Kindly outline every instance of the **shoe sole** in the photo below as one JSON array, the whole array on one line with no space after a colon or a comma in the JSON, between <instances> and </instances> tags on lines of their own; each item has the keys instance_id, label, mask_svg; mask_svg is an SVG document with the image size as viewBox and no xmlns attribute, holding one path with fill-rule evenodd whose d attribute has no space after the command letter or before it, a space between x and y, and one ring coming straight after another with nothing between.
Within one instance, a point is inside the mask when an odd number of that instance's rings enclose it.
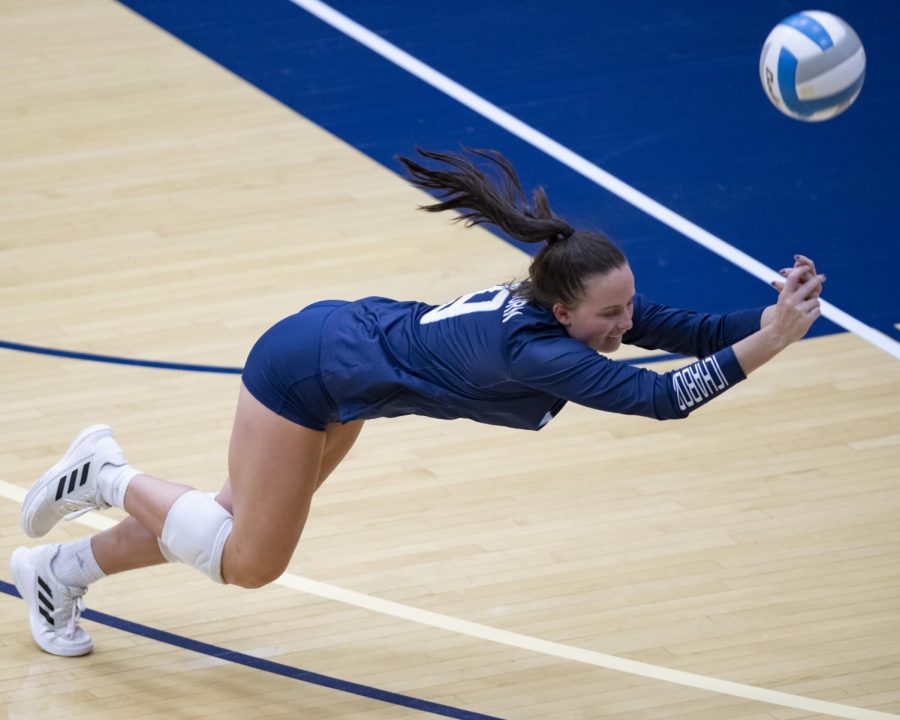
<instances>
[{"instance_id":1,"label":"shoe sole","mask_svg":"<svg viewBox=\"0 0 900 720\"><path fill-rule=\"evenodd\" d=\"M72 463L68 459L80 444L86 441L96 434L101 433L112 437L112 428L106 425L93 425L80 432L72 442L63 457L34 484L27 494L20 515L20 524L23 530L29 537L38 538L46 534L53 526L40 533L29 526L28 519L41 501L42 491L46 491L51 484L58 481L62 470L67 468Z\"/></svg>"},{"instance_id":2,"label":"shoe sole","mask_svg":"<svg viewBox=\"0 0 900 720\"><path fill-rule=\"evenodd\" d=\"M33 596L33 591L35 583L35 573L32 566L26 561L25 556L28 552L27 548L21 547L15 550L10 560L11 572L14 584L20 595L25 602L28 609L29 623L33 640L44 651L57 656L68 657L73 657L85 655L91 652L93 648L92 642L88 647L82 649L74 648L61 648L49 647L40 641L42 626L35 618L31 608L38 603Z\"/></svg>"}]
</instances>

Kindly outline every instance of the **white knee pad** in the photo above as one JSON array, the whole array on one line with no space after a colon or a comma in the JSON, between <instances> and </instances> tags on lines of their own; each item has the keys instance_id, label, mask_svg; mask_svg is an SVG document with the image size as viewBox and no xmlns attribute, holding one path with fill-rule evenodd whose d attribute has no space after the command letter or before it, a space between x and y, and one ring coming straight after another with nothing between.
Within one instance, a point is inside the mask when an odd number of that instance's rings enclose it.
<instances>
[{"instance_id":1,"label":"white knee pad","mask_svg":"<svg viewBox=\"0 0 900 720\"><path fill-rule=\"evenodd\" d=\"M161 538L157 538L158 546L164 559L169 563L176 563L181 562L179 558L174 555ZM207 496L214 500L216 500L218 493L215 491L205 493Z\"/></svg>"},{"instance_id":2,"label":"white knee pad","mask_svg":"<svg viewBox=\"0 0 900 720\"><path fill-rule=\"evenodd\" d=\"M215 581L224 584L221 568L224 545L233 528L232 516L219 504L201 491L193 490L181 496L173 505L166 518L160 540L160 548L167 559L173 557L205 573Z\"/></svg>"},{"instance_id":3,"label":"white knee pad","mask_svg":"<svg viewBox=\"0 0 900 720\"><path fill-rule=\"evenodd\" d=\"M161 538L157 538L157 542L161 553L165 560L169 563L176 563L180 561L163 542Z\"/></svg>"}]
</instances>

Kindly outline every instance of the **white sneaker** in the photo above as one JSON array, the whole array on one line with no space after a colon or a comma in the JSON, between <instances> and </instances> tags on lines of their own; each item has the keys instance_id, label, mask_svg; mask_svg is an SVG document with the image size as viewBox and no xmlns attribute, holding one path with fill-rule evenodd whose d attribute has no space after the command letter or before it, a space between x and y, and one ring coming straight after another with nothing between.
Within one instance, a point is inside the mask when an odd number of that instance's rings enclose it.
<instances>
[{"instance_id":1,"label":"white sneaker","mask_svg":"<svg viewBox=\"0 0 900 720\"><path fill-rule=\"evenodd\" d=\"M34 538L43 536L63 517L70 520L92 510L109 508L101 493L99 483L100 470L105 464L122 465L128 464L121 449L112 437L112 429L105 425L95 425L82 430L76 437L61 460L42 476L28 492L21 511L21 526L26 534Z\"/></svg>"},{"instance_id":2,"label":"white sneaker","mask_svg":"<svg viewBox=\"0 0 900 720\"><path fill-rule=\"evenodd\" d=\"M21 547L15 550L11 559L11 570L15 585L28 607L31 632L36 643L46 652L60 656L80 656L91 652L93 645L91 637L77 624L84 608L82 597L85 592L84 588L64 586L51 571L50 565L60 548L60 544L50 544L31 548Z\"/></svg>"}]
</instances>

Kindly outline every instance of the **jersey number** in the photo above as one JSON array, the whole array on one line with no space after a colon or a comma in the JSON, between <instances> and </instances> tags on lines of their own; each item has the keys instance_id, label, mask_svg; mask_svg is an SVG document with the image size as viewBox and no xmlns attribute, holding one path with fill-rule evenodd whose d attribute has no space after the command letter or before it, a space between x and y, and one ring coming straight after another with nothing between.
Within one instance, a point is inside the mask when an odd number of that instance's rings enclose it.
<instances>
[{"instance_id":1,"label":"jersey number","mask_svg":"<svg viewBox=\"0 0 900 720\"><path fill-rule=\"evenodd\" d=\"M439 306L426 313L420 320L420 324L428 324L442 320L472 313L496 311L501 308L510 294L509 288L504 286L495 286L488 289L468 294L460 297L455 300ZM495 293L490 299L473 301L473 299L491 293Z\"/></svg>"}]
</instances>

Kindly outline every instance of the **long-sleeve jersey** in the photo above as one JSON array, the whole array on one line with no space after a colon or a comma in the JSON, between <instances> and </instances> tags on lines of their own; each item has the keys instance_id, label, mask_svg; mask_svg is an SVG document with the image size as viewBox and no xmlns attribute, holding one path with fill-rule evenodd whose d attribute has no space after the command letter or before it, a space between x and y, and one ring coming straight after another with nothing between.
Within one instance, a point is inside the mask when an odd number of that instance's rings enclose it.
<instances>
[{"instance_id":1,"label":"long-sleeve jersey","mask_svg":"<svg viewBox=\"0 0 900 720\"><path fill-rule=\"evenodd\" d=\"M622 343L703 358L687 367L661 374L610 359L568 335L551 311L517 296L510 286L496 286L440 306L370 297L341 306L327 319L322 340L321 369L324 386L337 406L342 421L414 414L446 419L463 418L510 427L539 430L569 401L600 410L664 419L681 418L746 377L729 346L759 329L762 308L721 315L711 315L669 308L636 295L631 326Z\"/></svg>"}]
</instances>

